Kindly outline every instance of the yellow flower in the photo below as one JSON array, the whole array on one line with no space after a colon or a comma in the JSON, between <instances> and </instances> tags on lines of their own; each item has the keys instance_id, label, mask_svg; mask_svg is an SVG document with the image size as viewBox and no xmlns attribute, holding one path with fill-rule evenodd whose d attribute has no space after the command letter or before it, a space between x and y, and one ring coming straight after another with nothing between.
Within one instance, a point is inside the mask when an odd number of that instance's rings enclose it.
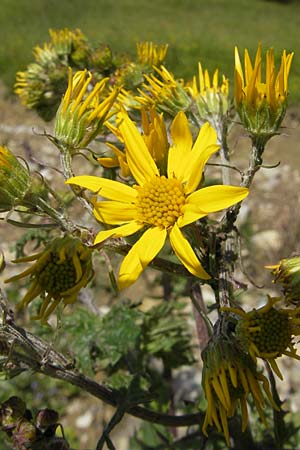
<instances>
[{"instance_id":1,"label":"yellow flower","mask_svg":"<svg viewBox=\"0 0 300 450\"><path fill-rule=\"evenodd\" d=\"M30 268L21 273L4 281L7 282L14 282L29 275L32 280L31 286L18 306L19 309L26 307L39 295L43 298L39 313L36 319L46 322L49 316L61 302L65 305L74 303L77 299L78 294L81 288L85 287L94 274L92 266L91 255L92 250L83 244L80 239L67 235L62 238L57 238L50 242L44 250L37 254L26 257L18 258L14 263L20 263L32 261L36 261Z\"/></svg>"},{"instance_id":2,"label":"yellow flower","mask_svg":"<svg viewBox=\"0 0 300 450\"><path fill-rule=\"evenodd\" d=\"M111 109L118 94L118 90L114 89L107 95L104 94L108 79L104 79L99 82L90 90L92 79L92 74L85 70L76 72L73 77L72 69L69 67L69 78L68 87L62 100L56 115L55 126L55 137L59 144L74 149L83 148L89 144L97 135L105 120L112 115Z\"/></svg>"},{"instance_id":3,"label":"yellow flower","mask_svg":"<svg viewBox=\"0 0 300 450\"><path fill-rule=\"evenodd\" d=\"M237 323L235 331L238 339L254 360L258 357L267 360L278 377L283 380L282 375L275 360L284 354L293 358L300 360L300 356L296 352L293 341L293 336L300 334L300 320L298 317L300 308L292 309L281 308L276 310L273 305L282 299L269 297L267 303L262 307L248 312L235 308L222 308L223 311L233 312L240 317Z\"/></svg>"},{"instance_id":4,"label":"yellow flower","mask_svg":"<svg viewBox=\"0 0 300 450\"><path fill-rule=\"evenodd\" d=\"M252 65L247 49L245 50L244 63L244 73L243 71L237 47L235 49L235 99L237 110L245 127L253 134L266 133L275 133L281 123L285 113L287 104L288 86L288 78L293 57L293 53L286 54L285 50L283 51L280 68L276 77L274 57L274 49L268 49L266 57L266 75L265 82L262 81L261 67L262 63L261 52L261 46L259 44L254 64Z\"/></svg>"},{"instance_id":5,"label":"yellow flower","mask_svg":"<svg viewBox=\"0 0 300 450\"><path fill-rule=\"evenodd\" d=\"M222 83L219 85L218 69L216 69L211 79L207 69L203 70L200 62L198 65L198 79L194 76L191 84L186 86L186 89L195 101L201 118L208 120L211 115L224 115L228 108L228 95L229 87L228 80L223 74L222 79Z\"/></svg>"},{"instance_id":6,"label":"yellow flower","mask_svg":"<svg viewBox=\"0 0 300 450\"><path fill-rule=\"evenodd\" d=\"M252 396L255 406L263 423L267 426L264 412L265 404L263 392L266 394L269 402L274 409L279 410L271 395L268 380L263 374L258 371L254 362L249 355L243 352L239 346L232 338L218 337L214 336L209 342L202 354L203 364L202 383L207 402L207 408L202 428L204 434L207 435L207 427L215 425L219 432L223 432L228 446L230 445L230 436L228 426L228 418L232 418L239 407L242 418L242 431L244 432L247 426L248 418L247 401L250 394Z\"/></svg>"},{"instance_id":7,"label":"yellow flower","mask_svg":"<svg viewBox=\"0 0 300 450\"><path fill-rule=\"evenodd\" d=\"M161 174L145 142L134 123L130 119L125 111L118 115L118 126L126 147L126 155L128 166L138 185L131 186L112 180L90 176L80 176L69 179L68 183L79 185L96 193L109 200L94 202L94 216L101 222L112 225L119 225L115 228L99 232L95 239L96 245L110 238L126 237L144 229L144 233L133 246L122 262L119 275L119 285L121 289L132 284L161 249L168 237L175 253L184 266L194 275L203 279L210 279L209 275L204 269L189 243L180 229L213 212L226 208L244 199L248 194L248 189L231 186L211 186L197 190L201 180L204 167L209 157L219 149L216 143L216 131L207 123L202 127L194 144L186 115L181 112L174 119L170 130L173 141L168 153L167 174Z\"/></svg>"},{"instance_id":8,"label":"yellow flower","mask_svg":"<svg viewBox=\"0 0 300 450\"><path fill-rule=\"evenodd\" d=\"M146 111L142 108L141 115L142 136L148 149L156 164L164 174L166 172L167 156L169 148L165 123L163 119L163 115L156 112L152 107L149 111L149 118ZM126 158L126 151L121 150L113 144L107 144L111 149L115 156L113 157L101 157L97 159L103 167L109 168L120 167L122 176L127 178L130 174L130 170ZM109 123L105 124L113 134L115 134L122 143L124 143L120 130Z\"/></svg>"},{"instance_id":9,"label":"yellow flower","mask_svg":"<svg viewBox=\"0 0 300 450\"><path fill-rule=\"evenodd\" d=\"M155 44L152 42L147 41L143 42L137 43L137 58L139 63L150 66L150 67L154 66L158 66L162 64L164 60L167 53L168 48L168 44L160 45Z\"/></svg>"},{"instance_id":10,"label":"yellow flower","mask_svg":"<svg viewBox=\"0 0 300 450\"><path fill-rule=\"evenodd\" d=\"M180 111L186 111L191 104L191 100L184 87L184 84L182 80L176 80L172 74L163 66L159 68L155 67L154 68L158 76L152 75L145 75L145 79L147 83L142 84L143 89L139 89L140 96L136 96L135 100L139 102L143 107L148 107L155 106L160 111L170 114L171 116L175 116Z\"/></svg>"}]
</instances>

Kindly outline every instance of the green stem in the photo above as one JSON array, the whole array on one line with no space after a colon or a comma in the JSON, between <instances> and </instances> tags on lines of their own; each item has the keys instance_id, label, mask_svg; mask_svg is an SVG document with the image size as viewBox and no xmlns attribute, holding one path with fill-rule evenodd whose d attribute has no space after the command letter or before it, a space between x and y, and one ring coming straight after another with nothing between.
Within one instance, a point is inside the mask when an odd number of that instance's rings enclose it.
<instances>
[{"instance_id":1,"label":"green stem","mask_svg":"<svg viewBox=\"0 0 300 450\"><path fill-rule=\"evenodd\" d=\"M74 177L74 173L72 169L72 161L71 152L70 148L60 147L60 159L63 172L65 180L67 180L70 178ZM87 211L92 215L93 215L93 208L89 201L85 198L81 188L77 187L79 186L70 185L71 188L74 193L80 202Z\"/></svg>"}]
</instances>

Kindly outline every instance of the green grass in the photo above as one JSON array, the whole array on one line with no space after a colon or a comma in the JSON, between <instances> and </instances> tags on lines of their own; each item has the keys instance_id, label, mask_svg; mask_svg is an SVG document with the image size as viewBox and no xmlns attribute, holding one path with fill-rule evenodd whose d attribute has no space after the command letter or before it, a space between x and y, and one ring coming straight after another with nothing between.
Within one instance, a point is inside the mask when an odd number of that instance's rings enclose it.
<instances>
[{"instance_id":1,"label":"green grass","mask_svg":"<svg viewBox=\"0 0 300 450\"><path fill-rule=\"evenodd\" d=\"M0 51L0 76L9 87L13 86L15 72L25 68L28 63L32 61L32 49L34 45L41 44L49 39L48 29L67 27L72 28L79 27L93 42L106 42L116 51L122 51L134 54L136 42L142 40L152 40L158 43L168 42L170 46L167 62L169 67L178 76L189 78L197 71L197 63L200 59L202 64L212 70L217 67L231 79L233 74L233 49L236 44L242 51L246 46L253 55L260 40L265 48L274 47L277 58L284 48L295 53L290 80L291 103L300 102L300 62L299 58L300 2L295 0L287 4L264 0L105 0L1 0L0 17L1 42Z\"/></svg>"}]
</instances>

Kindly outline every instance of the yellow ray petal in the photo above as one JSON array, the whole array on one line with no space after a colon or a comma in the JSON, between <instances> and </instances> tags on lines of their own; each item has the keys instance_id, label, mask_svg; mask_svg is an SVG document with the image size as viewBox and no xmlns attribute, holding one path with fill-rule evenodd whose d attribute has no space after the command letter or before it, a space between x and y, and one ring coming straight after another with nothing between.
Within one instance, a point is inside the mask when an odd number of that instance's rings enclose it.
<instances>
[{"instance_id":1,"label":"yellow ray petal","mask_svg":"<svg viewBox=\"0 0 300 450\"><path fill-rule=\"evenodd\" d=\"M74 184L90 190L93 192L97 193L103 197L113 200L130 203L135 201L137 194L137 190L123 183L108 179L94 176L87 176L86 175L73 177L66 181L67 184Z\"/></svg>"},{"instance_id":2,"label":"yellow ray petal","mask_svg":"<svg viewBox=\"0 0 300 450\"><path fill-rule=\"evenodd\" d=\"M179 217L177 221L177 224L179 228L181 228L202 218L206 216L208 214L205 212L200 213L200 211L194 211L187 203L184 207L184 212L183 216Z\"/></svg>"},{"instance_id":3,"label":"yellow ray petal","mask_svg":"<svg viewBox=\"0 0 300 450\"><path fill-rule=\"evenodd\" d=\"M155 163L142 137L134 123L130 119L127 114L128 113L123 112L118 115L119 121L118 126L124 140L126 147L126 156L128 165L132 174L137 182L142 185L148 180L156 175L160 175Z\"/></svg>"},{"instance_id":4,"label":"yellow ray petal","mask_svg":"<svg viewBox=\"0 0 300 450\"><path fill-rule=\"evenodd\" d=\"M129 222L135 220L136 214L136 209L135 205L127 203L123 203L114 201L104 201L100 202L94 202L94 214L97 220L103 223L114 225L117 225Z\"/></svg>"},{"instance_id":5,"label":"yellow ray petal","mask_svg":"<svg viewBox=\"0 0 300 450\"><path fill-rule=\"evenodd\" d=\"M237 47L235 47L235 62L234 83L234 97L237 105L239 105L242 101L243 97L244 79L243 72Z\"/></svg>"},{"instance_id":6,"label":"yellow ray petal","mask_svg":"<svg viewBox=\"0 0 300 450\"><path fill-rule=\"evenodd\" d=\"M249 194L249 190L246 188L224 185L216 185L203 188L196 191L189 195L186 200L186 213L190 215L199 213L202 218L204 213L212 213L229 207L243 200ZM185 222L183 216L182 222Z\"/></svg>"},{"instance_id":7,"label":"yellow ray petal","mask_svg":"<svg viewBox=\"0 0 300 450\"><path fill-rule=\"evenodd\" d=\"M192 146L192 136L187 118L183 112L179 112L176 116L173 121L170 129L172 140L173 146L169 149L168 164L168 176L173 177L180 178L184 170L184 164L186 156L191 150Z\"/></svg>"},{"instance_id":8,"label":"yellow ray petal","mask_svg":"<svg viewBox=\"0 0 300 450\"><path fill-rule=\"evenodd\" d=\"M134 283L146 267L152 261L162 248L165 242L167 234L166 230L157 227L153 227L148 229L134 245L124 259L121 265L119 275L118 283L119 289L123 289Z\"/></svg>"},{"instance_id":9,"label":"yellow ray petal","mask_svg":"<svg viewBox=\"0 0 300 450\"><path fill-rule=\"evenodd\" d=\"M173 249L175 253L178 258L187 269L191 273L197 277L204 279L211 279L210 275L205 271L186 238L182 234L178 226L175 224L172 228L169 234L171 244Z\"/></svg>"},{"instance_id":10,"label":"yellow ray petal","mask_svg":"<svg viewBox=\"0 0 300 450\"><path fill-rule=\"evenodd\" d=\"M186 163L184 167L184 172L182 178L182 182L186 183L185 190L186 194L193 192L198 186L200 182L202 177L202 173L205 165L210 156L219 150L219 146L216 144L217 138L216 132L210 124L206 123L201 129L192 149L190 153L186 158Z\"/></svg>"},{"instance_id":11,"label":"yellow ray petal","mask_svg":"<svg viewBox=\"0 0 300 450\"><path fill-rule=\"evenodd\" d=\"M133 221L129 223L109 230L100 231L97 235L94 241L94 244L98 244L110 238L117 238L129 236L140 230L144 225L135 221Z\"/></svg>"}]
</instances>

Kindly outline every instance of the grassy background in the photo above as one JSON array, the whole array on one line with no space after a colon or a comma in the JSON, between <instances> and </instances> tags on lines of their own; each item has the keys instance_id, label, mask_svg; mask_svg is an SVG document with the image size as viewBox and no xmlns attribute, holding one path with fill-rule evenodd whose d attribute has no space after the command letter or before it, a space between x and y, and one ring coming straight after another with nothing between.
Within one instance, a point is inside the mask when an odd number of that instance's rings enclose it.
<instances>
[{"instance_id":1,"label":"grassy background","mask_svg":"<svg viewBox=\"0 0 300 450\"><path fill-rule=\"evenodd\" d=\"M202 64L212 70L217 67L231 79L233 71L233 47L237 44L242 52L245 46L254 54L260 40L265 48L272 46L278 56L284 48L295 53L290 82L291 101L300 103L300 63L299 59L300 1L295 0L286 4L268 0L138 0L44 0L1 0L0 17L1 44L0 49L0 77L9 86L13 85L15 72L25 68L28 63L32 61L32 47L49 39L48 29L67 27L72 28L79 27L92 41L109 43L113 50L134 53L136 41L151 40L158 43L168 42L170 46L167 63L177 76L189 78L197 71L197 63L200 59Z\"/></svg>"}]
</instances>

